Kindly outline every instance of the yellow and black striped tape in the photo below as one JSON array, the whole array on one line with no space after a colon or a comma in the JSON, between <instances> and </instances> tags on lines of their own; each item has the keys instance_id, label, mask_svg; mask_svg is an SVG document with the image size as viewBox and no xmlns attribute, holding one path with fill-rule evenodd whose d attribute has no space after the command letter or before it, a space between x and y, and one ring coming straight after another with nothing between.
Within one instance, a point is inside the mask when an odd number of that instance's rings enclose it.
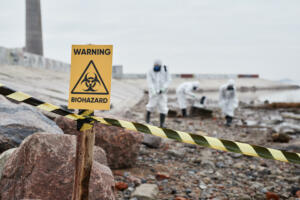
<instances>
[{"instance_id":1,"label":"yellow and black striped tape","mask_svg":"<svg viewBox=\"0 0 300 200\"><path fill-rule=\"evenodd\" d=\"M108 118L104 118L93 116L89 116L89 111L83 115L77 115L57 106L41 101L24 93L15 91L0 84L0 94L17 101L26 103L39 108L46 111L52 112L59 115L64 116L72 120L76 120L76 121L84 119L88 117L103 124L115 126L129 130L141 132L154 135L159 137L172 139L181 142L198 145L215 149L225 151L243 154L245 155L263 158L270 159L292 163L300 164L300 153L296 153L273 149L250 144L215 138L213 137L205 136L183 132L170 129L166 128L160 128L155 126L133 122Z\"/></svg>"},{"instance_id":2,"label":"yellow and black striped tape","mask_svg":"<svg viewBox=\"0 0 300 200\"><path fill-rule=\"evenodd\" d=\"M94 124L95 119L94 121L91 117L92 116L94 116L94 111L92 110L79 110L78 114L85 117L85 119L78 119L77 122L77 130L81 131L85 131L93 128Z\"/></svg>"}]
</instances>

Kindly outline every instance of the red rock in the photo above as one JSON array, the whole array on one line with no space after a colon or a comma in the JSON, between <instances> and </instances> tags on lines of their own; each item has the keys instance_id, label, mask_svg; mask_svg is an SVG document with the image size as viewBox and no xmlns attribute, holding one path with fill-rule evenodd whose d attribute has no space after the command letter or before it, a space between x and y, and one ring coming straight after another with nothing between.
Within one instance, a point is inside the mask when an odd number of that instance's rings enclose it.
<instances>
[{"instance_id":1,"label":"red rock","mask_svg":"<svg viewBox=\"0 0 300 200\"><path fill-rule=\"evenodd\" d=\"M279 196L277 194L270 192L266 192L266 199L269 200L280 200Z\"/></svg>"},{"instance_id":2,"label":"red rock","mask_svg":"<svg viewBox=\"0 0 300 200\"><path fill-rule=\"evenodd\" d=\"M300 198L300 191L299 189L296 193L296 197L299 198Z\"/></svg>"},{"instance_id":3,"label":"red rock","mask_svg":"<svg viewBox=\"0 0 300 200\"><path fill-rule=\"evenodd\" d=\"M104 149L107 155L108 164L111 168L116 169L127 168L131 167L135 165L136 160L139 150L140 145L143 139L142 134L136 132L124 130L124 129L112 126L104 125L96 122L95 127L96 134L95 141L95 145L100 147ZM63 130L65 134L77 135L81 133L76 130L76 122L66 118L62 117L57 117L55 121L59 127Z\"/></svg>"},{"instance_id":4,"label":"red rock","mask_svg":"<svg viewBox=\"0 0 300 200\"><path fill-rule=\"evenodd\" d=\"M75 167L76 137L72 136L60 134L56 134L36 133L26 138L21 145L10 157L7 161L3 170L2 177L0 181L0 199L35 199L52 200L54 199L67 200L71 199L72 194L73 182ZM114 179L111 170L107 167L94 160L91 174L89 192L89 199L92 200L100 199L107 200L114 200Z\"/></svg>"},{"instance_id":5,"label":"red rock","mask_svg":"<svg viewBox=\"0 0 300 200\"><path fill-rule=\"evenodd\" d=\"M173 200L189 200L183 197L177 197Z\"/></svg>"},{"instance_id":6,"label":"red rock","mask_svg":"<svg viewBox=\"0 0 300 200\"><path fill-rule=\"evenodd\" d=\"M94 156L94 160L100 163L100 164L108 166L107 158L106 156L106 152L101 148L97 146L94 146L93 151L94 155L92 156Z\"/></svg>"},{"instance_id":7,"label":"red rock","mask_svg":"<svg viewBox=\"0 0 300 200\"><path fill-rule=\"evenodd\" d=\"M169 179L171 177L167 174L159 173L156 174L156 179L159 180Z\"/></svg>"},{"instance_id":8,"label":"red rock","mask_svg":"<svg viewBox=\"0 0 300 200\"><path fill-rule=\"evenodd\" d=\"M114 176L123 176L124 173L123 172L118 170L114 170L113 172Z\"/></svg>"},{"instance_id":9,"label":"red rock","mask_svg":"<svg viewBox=\"0 0 300 200\"><path fill-rule=\"evenodd\" d=\"M124 182L116 182L115 186L116 188L117 189L122 191L128 188L128 184Z\"/></svg>"}]
</instances>

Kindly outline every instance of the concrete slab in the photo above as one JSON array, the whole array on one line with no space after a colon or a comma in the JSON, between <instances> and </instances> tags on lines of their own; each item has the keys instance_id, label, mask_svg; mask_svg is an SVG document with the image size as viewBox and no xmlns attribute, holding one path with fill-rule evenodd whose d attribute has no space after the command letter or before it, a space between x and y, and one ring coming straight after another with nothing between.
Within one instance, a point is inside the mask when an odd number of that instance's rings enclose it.
<instances>
[{"instance_id":1,"label":"concrete slab","mask_svg":"<svg viewBox=\"0 0 300 200\"><path fill-rule=\"evenodd\" d=\"M44 101L52 103L56 105L67 105L68 94L69 86L69 73L60 72L56 72L44 69L31 68L19 66L0 65L0 83L1 83L13 89L27 93L31 95ZM121 80L112 79L112 89L111 101L114 108L110 111L106 111L103 113L98 111L96 113L103 115L104 113L109 115L118 115L124 112L137 103L141 99L143 95L143 91L133 83L127 83Z\"/></svg>"}]
</instances>

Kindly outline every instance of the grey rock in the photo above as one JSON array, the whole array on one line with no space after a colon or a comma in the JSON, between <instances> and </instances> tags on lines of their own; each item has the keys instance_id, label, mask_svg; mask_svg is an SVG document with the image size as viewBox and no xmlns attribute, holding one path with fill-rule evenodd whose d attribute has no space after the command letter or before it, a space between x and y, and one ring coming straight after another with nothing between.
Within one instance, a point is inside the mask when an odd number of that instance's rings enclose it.
<instances>
[{"instance_id":1,"label":"grey rock","mask_svg":"<svg viewBox=\"0 0 300 200\"><path fill-rule=\"evenodd\" d=\"M250 188L253 189L257 189L258 190L265 187L264 186L262 183L257 182L253 182Z\"/></svg>"},{"instance_id":2,"label":"grey rock","mask_svg":"<svg viewBox=\"0 0 300 200\"><path fill-rule=\"evenodd\" d=\"M131 197L135 197L139 199L140 200L155 200L157 199L157 195L159 191L157 185L153 184L143 184L139 186L138 186L134 192L132 193Z\"/></svg>"},{"instance_id":3,"label":"grey rock","mask_svg":"<svg viewBox=\"0 0 300 200\"><path fill-rule=\"evenodd\" d=\"M300 126L298 125L293 124L286 122L282 123L280 125L273 127L273 132L279 133L283 133L294 134L300 132Z\"/></svg>"},{"instance_id":4,"label":"grey rock","mask_svg":"<svg viewBox=\"0 0 300 200\"><path fill-rule=\"evenodd\" d=\"M238 199L243 200L251 200L251 197L250 196L245 194L241 194L240 198Z\"/></svg>"},{"instance_id":5,"label":"grey rock","mask_svg":"<svg viewBox=\"0 0 300 200\"><path fill-rule=\"evenodd\" d=\"M269 123L277 125L278 124L282 123L283 122L283 118L279 115L270 115Z\"/></svg>"},{"instance_id":6,"label":"grey rock","mask_svg":"<svg viewBox=\"0 0 300 200\"><path fill-rule=\"evenodd\" d=\"M142 144L143 144L151 148L159 148L161 144L162 139L159 137L147 134L143 134L144 136Z\"/></svg>"},{"instance_id":7,"label":"grey rock","mask_svg":"<svg viewBox=\"0 0 300 200\"><path fill-rule=\"evenodd\" d=\"M201 181L199 185L199 188L202 189L206 189L207 188L206 184Z\"/></svg>"},{"instance_id":8,"label":"grey rock","mask_svg":"<svg viewBox=\"0 0 300 200\"><path fill-rule=\"evenodd\" d=\"M28 136L40 131L53 133L56 134L63 134L63 132L56 124L41 113L36 109L32 107L28 106L24 104L16 104L11 102L2 96L0 96L0 153L6 150L17 146Z\"/></svg>"},{"instance_id":9,"label":"grey rock","mask_svg":"<svg viewBox=\"0 0 300 200\"><path fill-rule=\"evenodd\" d=\"M299 114L295 114L290 112L285 112L280 114L282 115L280 116L287 118L296 119L294 120L299 120L300 119L300 115Z\"/></svg>"},{"instance_id":10,"label":"grey rock","mask_svg":"<svg viewBox=\"0 0 300 200\"><path fill-rule=\"evenodd\" d=\"M17 148L12 148L8 150L7 150L0 155L0 178L1 180L2 172L6 162L10 156Z\"/></svg>"},{"instance_id":11,"label":"grey rock","mask_svg":"<svg viewBox=\"0 0 300 200\"><path fill-rule=\"evenodd\" d=\"M14 147L16 147L21 144L22 141L28 136L33 134L34 133L42 131L43 130L33 127L25 126L17 124L10 124L12 125L0 126L0 153Z\"/></svg>"},{"instance_id":12,"label":"grey rock","mask_svg":"<svg viewBox=\"0 0 300 200\"><path fill-rule=\"evenodd\" d=\"M63 134L63 132L56 124L56 123L50 120L46 117L40 112L36 109L30 106L23 104L15 104L11 102L2 96L0 96L0 126L5 126L17 124L20 125L27 127L34 127L37 129L41 129L41 130L53 133Z\"/></svg>"},{"instance_id":13,"label":"grey rock","mask_svg":"<svg viewBox=\"0 0 300 200\"><path fill-rule=\"evenodd\" d=\"M258 122L251 120L246 120L247 127L248 126L254 126L258 124Z\"/></svg>"},{"instance_id":14,"label":"grey rock","mask_svg":"<svg viewBox=\"0 0 300 200\"><path fill-rule=\"evenodd\" d=\"M232 153L230 154L232 158L239 158L243 156L244 155L236 153Z\"/></svg>"},{"instance_id":15,"label":"grey rock","mask_svg":"<svg viewBox=\"0 0 300 200\"><path fill-rule=\"evenodd\" d=\"M216 167L220 168L224 168L225 166L223 162L219 161L216 163Z\"/></svg>"},{"instance_id":16,"label":"grey rock","mask_svg":"<svg viewBox=\"0 0 300 200\"><path fill-rule=\"evenodd\" d=\"M238 162L233 165L234 168L243 169L244 167L244 162Z\"/></svg>"},{"instance_id":17,"label":"grey rock","mask_svg":"<svg viewBox=\"0 0 300 200\"><path fill-rule=\"evenodd\" d=\"M134 188L133 187L129 187L127 190L131 192L135 191L134 190Z\"/></svg>"},{"instance_id":18,"label":"grey rock","mask_svg":"<svg viewBox=\"0 0 300 200\"><path fill-rule=\"evenodd\" d=\"M201 166L205 169L215 169L215 164L211 161L207 160L203 160L201 163Z\"/></svg>"},{"instance_id":19,"label":"grey rock","mask_svg":"<svg viewBox=\"0 0 300 200\"><path fill-rule=\"evenodd\" d=\"M182 158L183 158L186 152L185 149L181 148L179 149L169 149L167 152L167 154L175 157Z\"/></svg>"}]
</instances>

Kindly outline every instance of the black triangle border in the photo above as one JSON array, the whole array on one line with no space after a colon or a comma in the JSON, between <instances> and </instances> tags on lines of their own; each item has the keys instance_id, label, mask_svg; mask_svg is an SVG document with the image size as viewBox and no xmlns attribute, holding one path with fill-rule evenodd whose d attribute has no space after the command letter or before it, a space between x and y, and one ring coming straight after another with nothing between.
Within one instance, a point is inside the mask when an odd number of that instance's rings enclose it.
<instances>
[{"instance_id":1,"label":"black triangle border","mask_svg":"<svg viewBox=\"0 0 300 200\"><path fill-rule=\"evenodd\" d=\"M94 95L92 94L101 95L108 95L109 93L104 82L93 61L92 59L88 64L84 71L81 75L77 82L73 88L71 92L71 94L85 94ZM92 64L96 72L99 77L102 84L103 85L106 92L104 93L92 93L78 92L74 92L75 89L79 83L81 79L86 72L90 65L91 64Z\"/></svg>"}]
</instances>

